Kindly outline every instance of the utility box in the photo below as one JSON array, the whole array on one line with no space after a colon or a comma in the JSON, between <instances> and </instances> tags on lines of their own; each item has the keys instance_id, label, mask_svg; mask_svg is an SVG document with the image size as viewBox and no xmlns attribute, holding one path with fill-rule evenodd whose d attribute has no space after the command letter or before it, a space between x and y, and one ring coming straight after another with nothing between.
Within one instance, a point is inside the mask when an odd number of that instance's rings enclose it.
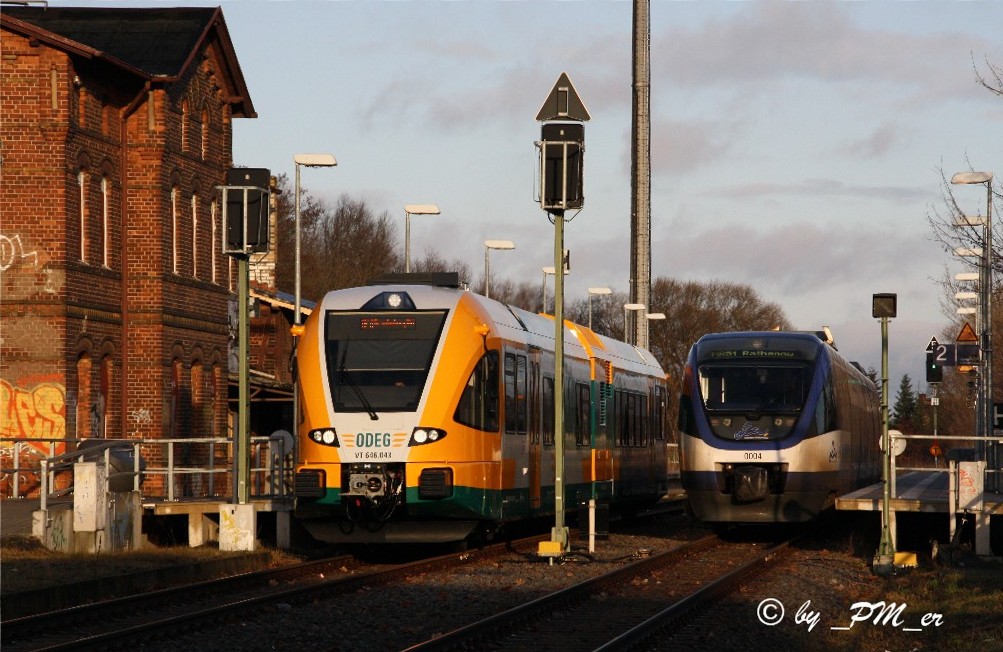
<instances>
[{"instance_id":1,"label":"utility box","mask_svg":"<svg viewBox=\"0 0 1003 652\"><path fill-rule=\"evenodd\" d=\"M257 513L254 504L238 504L220 506L219 514L220 518L218 538L220 551L253 551L257 549L256 535L257 531Z\"/></svg>"},{"instance_id":2,"label":"utility box","mask_svg":"<svg viewBox=\"0 0 1003 652\"><path fill-rule=\"evenodd\" d=\"M107 499L106 495L107 477L107 468L105 464L96 462L77 462L74 466L73 519L73 532L95 532L104 530L107 522Z\"/></svg>"},{"instance_id":3,"label":"utility box","mask_svg":"<svg viewBox=\"0 0 1003 652\"><path fill-rule=\"evenodd\" d=\"M958 463L958 509L976 512L983 512L984 490L984 478L986 465L986 461L963 461Z\"/></svg>"}]
</instances>

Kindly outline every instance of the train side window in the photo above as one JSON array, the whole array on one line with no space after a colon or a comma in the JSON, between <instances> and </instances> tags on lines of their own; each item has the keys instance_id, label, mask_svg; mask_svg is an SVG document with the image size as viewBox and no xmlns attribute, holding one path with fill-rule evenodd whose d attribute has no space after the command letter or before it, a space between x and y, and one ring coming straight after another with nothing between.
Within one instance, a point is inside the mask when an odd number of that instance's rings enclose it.
<instances>
[{"instance_id":1,"label":"train side window","mask_svg":"<svg viewBox=\"0 0 1003 652\"><path fill-rule=\"evenodd\" d=\"M505 429L507 433L526 434L528 421L527 398L527 361L525 356L512 353L505 353Z\"/></svg>"},{"instance_id":2,"label":"train side window","mask_svg":"<svg viewBox=\"0 0 1003 652\"><path fill-rule=\"evenodd\" d=\"M529 430L530 438L533 443L540 443L541 420L540 371L540 366L538 362L533 361L531 364L531 371L529 381Z\"/></svg>"},{"instance_id":3,"label":"train side window","mask_svg":"<svg viewBox=\"0 0 1003 652\"><path fill-rule=\"evenodd\" d=\"M612 394L611 409L611 417L609 421L607 435L614 446L620 446L620 434L622 430L621 418L622 404L621 390L614 389L611 393Z\"/></svg>"},{"instance_id":4,"label":"train side window","mask_svg":"<svg viewBox=\"0 0 1003 652\"><path fill-rule=\"evenodd\" d=\"M591 398L589 385L582 383L576 383L576 425L575 429L576 439L576 444L581 447L591 446Z\"/></svg>"},{"instance_id":5,"label":"train side window","mask_svg":"<svg viewBox=\"0 0 1003 652\"><path fill-rule=\"evenodd\" d=\"M823 386L816 408L816 427L818 433L828 432L836 429L838 421L834 390L831 377L830 375Z\"/></svg>"},{"instance_id":6,"label":"train side window","mask_svg":"<svg viewBox=\"0 0 1003 652\"><path fill-rule=\"evenodd\" d=\"M665 415L666 411L665 392L664 388L660 386L655 386L652 404L652 430L653 438L658 441L663 441L665 438Z\"/></svg>"},{"instance_id":7,"label":"train side window","mask_svg":"<svg viewBox=\"0 0 1003 652\"><path fill-rule=\"evenodd\" d=\"M543 444L546 446L554 446L555 441L554 439L555 431L554 412L555 408L554 399L554 377L543 377L542 392L543 403L542 422Z\"/></svg>"},{"instance_id":8,"label":"train side window","mask_svg":"<svg viewBox=\"0 0 1003 652\"><path fill-rule=\"evenodd\" d=\"M477 364L466 383L454 415L454 420L462 424L488 432L497 432L499 428L498 410L499 402L498 351L487 351Z\"/></svg>"},{"instance_id":9,"label":"train side window","mask_svg":"<svg viewBox=\"0 0 1003 652\"><path fill-rule=\"evenodd\" d=\"M640 408L640 398L637 394L631 393L629 403L630 414L629 418L630 424L629 436L630 438L628 444L635 447L640 445L641 441L641 424L642 422Z\"/></svg>"},{"instance_id":10,"label":"train side window","mask_svg":"<svg viewBox=\"0 0 1003 652\"><path fill-rule=\"evenodd\" d=\"M517 355L516 382L516 388L517 434L526 434L528 429L528 385L527 376L528 372L526 355Z\"/></svg>"},{"instance_id":11,"label":"train side window","mask_svg":"<svg viewBox=\"0 0 1003 652\"><path fill-rule=\"evenodd\" d=\"M648 396L644 394L638 394L637 399L639 404L638 417L638 436L639 438L638 445L644 447L648 445L651 436L651 432L649 414L649 403Z\"/></svg>"}]
</instances>

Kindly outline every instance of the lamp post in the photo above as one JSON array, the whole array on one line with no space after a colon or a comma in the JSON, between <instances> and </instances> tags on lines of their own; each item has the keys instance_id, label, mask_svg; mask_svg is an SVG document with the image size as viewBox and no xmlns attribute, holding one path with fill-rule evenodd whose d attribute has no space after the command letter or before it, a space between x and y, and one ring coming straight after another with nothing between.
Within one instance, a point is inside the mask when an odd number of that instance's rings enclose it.
<instances>
[{"instance_id":1,"label":"lamp post","mask_svg":"<svg viewBox=\"0 0 1003 652\"><path fill-rule=\"evenodd\" d=\"M299 325L301 321L301 234L300 221L301 217L300 186L300 166L311 167L333 167L337 165L335 157L330 154L294 154L295 170L295 247L295 290L294 325Z\"/></svg>"},{"instance_id":2,"label":"lamp post","mask_svg":"<svg viewBox=\"0 0 1003 652\"><path fill-rule=\"evenodd\" d=\"M542 307L541 312L546 314L547 310L547 276L552 275L556 275L555 266L545 266L541 268L543 273L542 300ZM568 275L569 271L565 268L564 275Z\"/></svg>"},{"instance_id":3,"label":"lamp post","mask_svg":"<svg viewBox=\"0 0 1003 652\"><path fill-rule=\"evenodd\" d=\"M309 154L294 154L295 174L294 202L295 208L295 234L294 309L292 333L293 337L293 350L295 354L299 337L302 331L301 324L301 205L300 169L302 166L309 167L333 167L338 164L333 154L319 153ZM293 429L294 437L298 437L299 415L299 393L294 388L293 395Z\"/></svg>"},{"instance_id":4,"label":"lamp post","mask_svg":"<svg viewBox=\"0 0 1003 652\"><path fill-rule=\"evenodd\" d=\"M623 305L624 311L624 341L634 344L628 336L628 313L632 311L641 311L646 309L646 305L639 303L627 303Z\"/></svg>"},{"instance_id":5,"label":"lamp post","mask_svg":"<svg viewBox=\"0 0 1003 652\"><path fill-rule=\"evenodd\" d=\"M431 215L436 215L440 214L439 206L433 204L405 204L406 221L405 236L405 272L410 273L410 216L414 214Z\"/></svg>"},{"instance_id":6,"label":"lamp post","mask_svg":"<svg viewBox=\"0 0 1003 652\"><path fill-rule=\"evenodd\" d=\"M992 314L991 307L992 291L993 259L992 202L993 197L992 188L993 172L959 172L952 176L951 183L960 185L985 184L987 191L987 210L983 224L980 271L980 337L982 364L979 418L980 433L984 438L980 443L981 455L991 469L997 469L996 446L990 444L989 439L993 436L994 419L992 386ZM1000 482L999 474L994 474L993 486L998 490Z\"/></svg>"},{"instance_id":7,"label":"lamp post","mask_svg":"<svg viewBox=\"0 0 1003 652\"><path fill-rule=\"evenodd\" d=\"M489 253L491 249L506 250L511 250L515 249L515 245L513 241L509 240L484 240L485 252L485 259L484 270L485 286L484 291L485 297L489 298L490 267L489 258Z\"/></svg>"},{"instance_id":8,"label":"lamp post","mask_svg":"<svg viewBox=\"0 0 1003 652\"><path fill-rule=\"evenodd\" d=\"M592 329L592 295L610 295L612 292L611 288L607 287L590 287L588 290L588 326L591 331Z\"/></svg>"},{"instance_id":9,"label":"lamp post","mask_svg":"<svg viewBox=\"0 0 1003 652\"><path fill-rule=\"evenodd\" d=\"M664 313L658 312L656 313L645 313L645 344L644 348L650 351L650 340L649 336L650 328L650 321L656 321L665 320L666 316Z\"/></svg>"}]
</instances>

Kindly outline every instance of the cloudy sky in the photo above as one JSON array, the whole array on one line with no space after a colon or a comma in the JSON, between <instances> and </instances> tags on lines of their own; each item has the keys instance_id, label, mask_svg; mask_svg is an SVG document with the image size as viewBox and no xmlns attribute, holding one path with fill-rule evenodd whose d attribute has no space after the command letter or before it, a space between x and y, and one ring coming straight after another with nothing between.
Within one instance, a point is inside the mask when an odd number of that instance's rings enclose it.
<instances>
[{"instance_id":1,"label":"cloudy sky","mask_svg":"<svg viewBox=\"0 0 1003 652\"><path fill-rule=\"evenodd\" d=\"M1003 2L684 2L651 0L652 276L748 283L766 300L779 303L800 329L832 328L841 352L869 367L880 368L880 326L871 316L872 293L897 292L899 317L889 327L893 388L904 372L919 382L926 343L951 323L941 310L938 278L962 268L932 238L926 215L941 203L941 175L969 169L1003 172L1003 100L977 85L975 71L988 72L986 60L1003 66ZM179 1L182 5L220 4L259 118L235 121L234 163L293 175L295 152L333 152L338 168L303 170L302 186L332 201L344 192L400 219L402 240L405 203L437 203L442 215L412 217L412 257L434 247L445 259L462 259L478 272L483 268L484 239L512 239L518 249L492 255L492 272L515 281L541 282L541 267L553 264L553 228L534 199L538 110L561 73L566 71L592 116L586 127L585 208L566 226L566 245L573 253L567 295L582 298L591 285L627 291L630 259L631 1L273 2L245 0L228 2ZM985 209L984 185L960 189L958 201L971 215Z\"/></svg>"}]
</instances>

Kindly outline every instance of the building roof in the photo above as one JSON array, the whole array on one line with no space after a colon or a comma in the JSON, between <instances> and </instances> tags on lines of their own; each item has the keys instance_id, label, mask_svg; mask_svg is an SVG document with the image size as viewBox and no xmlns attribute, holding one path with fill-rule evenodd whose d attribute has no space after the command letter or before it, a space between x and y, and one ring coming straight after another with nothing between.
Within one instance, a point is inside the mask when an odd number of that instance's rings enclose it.
<instances>
[{"instance_id":1,"label":"building roof","mask_svg":"<svg viewBox=\"0 0 1003 652\"><path fill-rule=\"evenodd\" d=\"M220 8L97 8L75 7L55 8L31 6L4 6L0 18L4 27L84 58L100 59L143 78L168 82L179 79L194 62L203 45L214 38L219 40L230 84L228 101L234 105L234 115L238 117L256 117Z\"/></svg>"},{"instance_id":2,"label":"building roof","mask_svg":"<svg viewBox=\"0 0 1003 652\"><path fill-rule=\"evenodd\" d=\"M285 292L274 290L270 290L260 286L252 286L249 291L252 298L262 301L272 306L293 311L295 310L295 295ZM301 297L300 306L301 315L310 315L316 306L316 302Z\"/></svg>"}]
</instances>

